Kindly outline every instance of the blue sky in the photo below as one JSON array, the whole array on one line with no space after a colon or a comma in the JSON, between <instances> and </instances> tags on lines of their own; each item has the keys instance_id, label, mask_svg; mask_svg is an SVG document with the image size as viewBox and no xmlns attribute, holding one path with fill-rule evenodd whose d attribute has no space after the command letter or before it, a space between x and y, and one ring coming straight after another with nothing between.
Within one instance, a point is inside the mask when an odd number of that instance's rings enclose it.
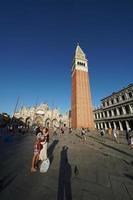
<instances>
[{"instance_id":1,"label":"blue sky","mask_svg":"<svg viewBox=\"0 0 133 200\"><path fill-rule=\"evenodd\" d=\"M119 90L133 82L133 0L100 0L84 0L80 1L66 0L26 0L20 1L16 0L3 0L0 4L0 92L0 112L6 112L12 115L18 95L20 98L18 108L23 105L31 106L37 103L46 102L51 106L59 107L63 112L70 109L71 101L71 65L77 42L78 42L88 58L90 79L92 93L93 105L100 106L100 99L111 94L113 92Z\"/></svg>"}]
</instances>

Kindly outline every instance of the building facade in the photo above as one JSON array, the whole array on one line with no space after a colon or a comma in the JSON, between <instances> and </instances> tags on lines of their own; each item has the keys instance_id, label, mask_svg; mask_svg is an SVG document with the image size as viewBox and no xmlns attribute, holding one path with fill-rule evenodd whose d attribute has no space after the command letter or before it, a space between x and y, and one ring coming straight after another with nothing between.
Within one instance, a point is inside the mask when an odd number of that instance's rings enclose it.
<instances>
[{"instance_id":1,"label":"building facade","mask_svg":"<svg viewBox=\"0 0 133 200\"><path fill-rule=\"evenodd\" d=\"M130 128L133 129L133 84L131 84L117 92L112 93L112 95L102 99L100 108L94 109L93 112L94 114L95 128L100 129L105 128L103 129L113 128L117 128L122 131Z\"/></svg>"},{"instance_id":2,"label":"building facade","mask_svg":"<svg viewBox=\"0 0 133 200\"><path fill-rule=\"evenodd\" d=\"M90 87L88 75L88 62L84 53L78 44L76 48L75 54L72 65L72 93L71 112L71 127L74 128L79 128L83 127L86 128L90 128L90 129L94 128L94 121L92 108L92 104Z\"/></svg>"},{"instance_id":3,"label":"building facade","mask_svg":"<svg viewBox=\"0 0 133 200\"><path fill-rule=\"evenodd\" d=\"M56 126L57 127L64 126L68 127L69 125L69 113L65 113L63 116L60 112L59 109L55 108L54 109L50 109L46 103L43 103L37 106L35 106L28 108L30 107L22 107L19 111L14 114L14 117L21 120L22 121L26 124L31 125L29 126L36 125L42 125L46 127L52 127Z\"/></svg>"}]
</instances>

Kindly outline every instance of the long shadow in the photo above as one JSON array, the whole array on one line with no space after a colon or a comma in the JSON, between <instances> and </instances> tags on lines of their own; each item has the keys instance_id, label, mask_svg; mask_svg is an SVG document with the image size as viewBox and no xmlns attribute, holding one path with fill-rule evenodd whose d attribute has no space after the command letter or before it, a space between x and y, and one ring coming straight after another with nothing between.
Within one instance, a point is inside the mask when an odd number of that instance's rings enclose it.
<instances>
[{"instance_id":1,"label":"long shadow","mask_svg":"<svg viewBox=\"0 0 133 200\"><path fill-rule=\"evenodd\" d=\"M77 134L76 134L74 135L78 137L81 139L83 138L79 135Z\"/></svg>"},{"instance_id":2,"label":"long shadow","mask_svg":"<svg viewBox=\"0 0 133 200\"><path fill-rule=\"evenodd\" d=\"M133 176L129 175L125 173L124 174L125 176L130 179L133 180Z\"/></svg>"},{"instance_id":3,"label":"long shadow","mask_svg":"<svg viewBox=\"0 0 133 200\"><path fill-rule=\"evenodd\" d=\"M54 140L52 144L48 147L48 151L47 151L50 162L51 165L52 162L54 157L53 153L56 145L58 144L59 140Z\"/></svg>"},{"instance_id":4,"label":"long shadow","mask_svg":"<svg viewBox=\"0 0 133 200\"><path fill-rule=\"evenodd\" d=\"M120 150L114 147L99 141L99 140L93 137L93 136L89 136L92 138L96 140L96 142L101 143L99 144L103 144L102 145L117 151L131 157L133 157L132 155L122 150Z\"/></svg>"},{"instance_id":5,"label":"long shadow","mask_svg":"<svg viewBox=\"0 0 133 200\"><path fill-rule=\"evenodd\" d=\"M57 200L72 200L72 196L71 183L71 178L72 172L71 165L69 164L67 155L68 147L64 146L62 149L61 153L60 166L59 171L58 188Z\"/></svg>"},{"instance_id":6,"label":"long shadow","mask_svg":"<svg viewBox=\"0 0 133 200\"><path fill-rule=\"evenodd\" d=\"M16 175L9 174L7 175L1 179L0 180L0 193L2 191L12 183L16 177Z\"/></svg>"}]
</instances>

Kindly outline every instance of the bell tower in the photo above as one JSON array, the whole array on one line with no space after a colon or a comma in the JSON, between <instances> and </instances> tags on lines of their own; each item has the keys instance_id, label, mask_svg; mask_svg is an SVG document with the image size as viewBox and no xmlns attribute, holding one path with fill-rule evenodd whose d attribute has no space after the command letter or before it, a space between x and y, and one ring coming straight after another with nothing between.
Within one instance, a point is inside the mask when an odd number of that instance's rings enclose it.
<instances>
[{"instance_id":1,"label":"bell tower","mask_svg":"<svg viewBox=\"0 0 133 200\"><path fill-rule=\"evenodd\" d=\"M75 52L75 53L72 64L72 93L71 112L71 124L72 128L79 128L83 127L84 128L88 128L93 129L94 127L94 121L92 108L92 104L90 87L88 75L88 62L84 53L80 47L78 43Z\"/></svg>"}]
</instances>

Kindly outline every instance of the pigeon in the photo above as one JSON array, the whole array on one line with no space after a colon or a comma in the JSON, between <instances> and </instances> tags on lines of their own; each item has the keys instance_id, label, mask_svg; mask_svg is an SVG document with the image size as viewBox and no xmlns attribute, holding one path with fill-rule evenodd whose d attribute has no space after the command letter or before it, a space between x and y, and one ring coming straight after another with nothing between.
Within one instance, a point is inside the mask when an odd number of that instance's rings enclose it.
<instances>
[{"instance_id":1,"label":"pigeon","mask_svg":"<svg viewBox=\"0 0 133 200\"><path fill-rule=\"evenodd\" d=\"M75 177L76 176L80 175L79 174L79 171L77 165L75 165L74 170Z\"/></svg>"}]
</instances>

